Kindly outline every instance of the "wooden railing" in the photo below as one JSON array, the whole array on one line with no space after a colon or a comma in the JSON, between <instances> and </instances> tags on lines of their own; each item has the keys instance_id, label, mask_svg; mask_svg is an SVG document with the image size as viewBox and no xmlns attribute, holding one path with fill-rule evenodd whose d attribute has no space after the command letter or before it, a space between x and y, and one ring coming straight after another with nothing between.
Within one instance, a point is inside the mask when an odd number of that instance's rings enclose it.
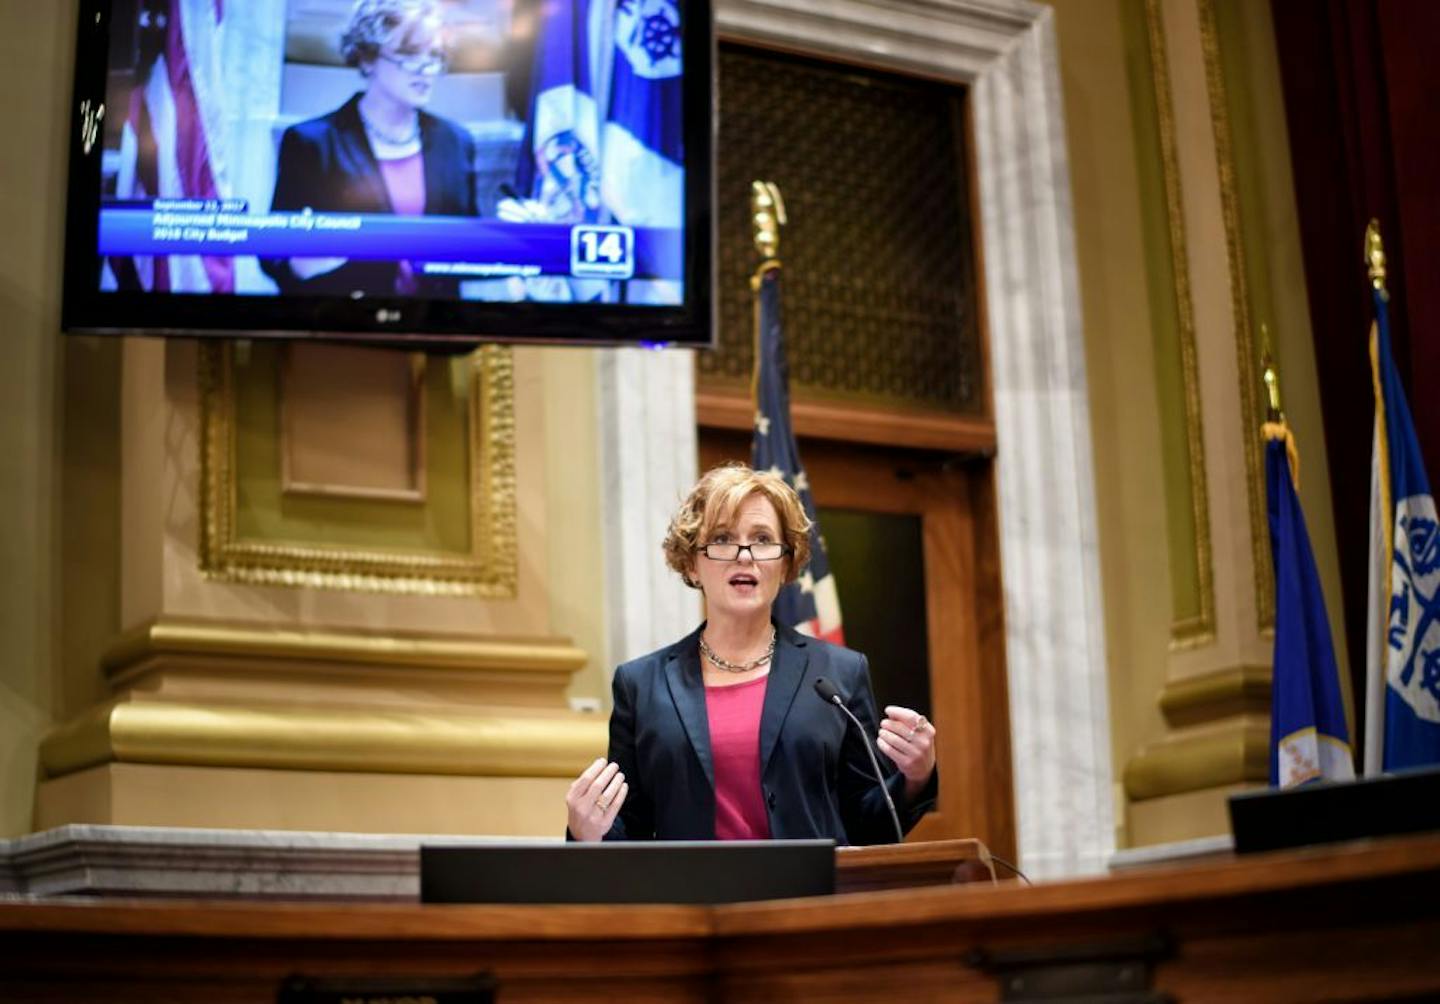
<instances>
[{"instance_id":1,"label":"wooden railing","mask_svg":"<svg viewBox=\"0 0 1440 1004\"><path fill-rule=\"evenodd\" d=\"M990 1001L1047 988L1046 1000L1104 999L1107 992L1131 1001L1432 999L1440 994L1440 969L1430 963L1440 936L1440 836L1419 836L1223 859L1029 887L1007 881L897 888L820 898L704 907L334 905L183 901L0 902L0 997L7 1001L276 1001L282 983L296 974L331 981L358 1000L434 997L436 1001L839 1001ZM967 861L963 847L920 847L842 856L847 881L886 871L939 874ZM494 981L466 996L436 996L457 980Z\"/></svg>"}]
</instances>

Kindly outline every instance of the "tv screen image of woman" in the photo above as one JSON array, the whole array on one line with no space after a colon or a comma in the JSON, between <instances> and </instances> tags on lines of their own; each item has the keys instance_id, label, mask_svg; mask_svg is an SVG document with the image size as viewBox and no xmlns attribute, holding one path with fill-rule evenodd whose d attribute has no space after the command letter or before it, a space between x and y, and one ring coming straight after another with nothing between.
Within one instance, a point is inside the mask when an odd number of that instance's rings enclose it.
<instances>
[{"instance_id":1,"label":"tv screen image of woman","mask_svg":"<svg viewBox=\"0 0 1440 1004\"><path fill-rule=\"evenodd\" d=\"M914 710L890 705L881 719L876 710L865 655L804 635L773 621L771 607L782 585L799 577L809 557L809 521L794 490L779 476L737 464L718 467L702 476L674 515L663 546L668 566L705 597L707 619L687 638L618 667L614 677L608 756L591 763L567 792L567 838L580 841L640 839L697 840L833 838L839 844L877 844L898 840L885 796L889 793L906 832L934 805L937 787L934 725ZM815 691L816 680L828 680L863 727L863 735ZM875 743L886 776L884 790L873 776L867 743Z\"/></svg>"},{"instance_id":2,"label":"tv screen image of woman","mask_svg":"<svg viewBox=\"0 0 1440 1004\"><path fill-rule=\"evenodd\" d=\"M467 216L479 216L475 187L475 143L463 126L426 111L439 76L447 70L444 27L438 0L358 0L338 44L345 62L359 72L361 89L334 111L287 128L280 144L271 212L298 211ZM265 260L262 266L284 293L399 295L453 295L455 281L422 276L406 261L295 257Z\"/></svg>"}]
</instances>

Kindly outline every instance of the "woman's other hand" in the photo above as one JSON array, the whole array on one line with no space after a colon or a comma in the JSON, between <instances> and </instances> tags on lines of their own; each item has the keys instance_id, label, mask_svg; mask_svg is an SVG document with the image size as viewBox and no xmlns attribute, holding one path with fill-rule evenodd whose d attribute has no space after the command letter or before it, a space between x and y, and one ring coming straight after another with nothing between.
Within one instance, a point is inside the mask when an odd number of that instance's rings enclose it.
<instances>
[{"instance_id":1,"label":"woman's other hand","mask_svg":"<svg viewBox=\"0 0 1440 1004\"><path fill-rule=\"evenodd\" d=\"M907 795L912 796L918 793L929 780L936 763L935 748L936 728L925 717L914 710L898 706L887 706L877 739L882 752L895 763L905 777Z\"/></svg>"},{"instance_id":2,"label":"woman's other hand","mask_svg":"<svg viewBox=\"0 0 1440 1004\"><path fill-rule=\"evenodd\" d=\"M503 221L522 223L545 222L551 220L546 205L538 200L506 197L496 203L496 216Z\"/></svg>"},{"instance_id":3,"label":"woman's other hand","mask_svg":"<svg viewBox=\"0 0 1440 1004\"><path fill-rule=\"evenodd\" d=\"M628 793L628 786L616 763L607 763L604 758L597 758L570 786L566 799L568 819L567 823L570 834L577 841L592 842L601 840L610 829Z\"/></svg>"}]
</instances>

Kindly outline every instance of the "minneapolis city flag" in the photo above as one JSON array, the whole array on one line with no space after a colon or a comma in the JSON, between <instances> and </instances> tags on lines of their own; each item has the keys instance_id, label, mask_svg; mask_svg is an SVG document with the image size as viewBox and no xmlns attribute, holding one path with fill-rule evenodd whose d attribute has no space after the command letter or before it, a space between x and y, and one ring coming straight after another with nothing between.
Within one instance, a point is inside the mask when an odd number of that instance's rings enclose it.
<instances>
[{"instance_id":1,"label":"minneapolis city flag","mask_svg":"<svg viewBox=\"0 0 1440 1004\"><path fill-rule=\"evenodd\" d=\"M546 0L536 6L538 20L531 78L530 112L516 175L517 194L542 206L539 221L600 223L679 230L684 225L683 72L683 26L680 0ZM675 280L632 280L623 284L626 302L679 303L684 292ZM675 241L672 260L655 262L661 275L683 275L682 242ZM592 299L608 282L572 282L577 298Z\"/></svg>"},{"instance_id":2,"label":"minneapolis city flag","mask_svg":"<svg viewBox=\"0 0 1440 1004\"><path fill-rule=\"evenodd\" d=\"M1393 361L1386 294L1378 290L1374 295L1376 316L1369 341L1376 404L1372 471L1369 629L1367 633L1367 730L1365 768L1369 774L1440 762L1440 594L1440 539L1437 535L1437 513L1405 396Z\"/></svg>"},{"instance_id":3,"label":"minneapolis city flag","mask_svg":"<svg viewBox=\"0 0 1440 1004\"><path fill-rule=\"evenodd\" d=\"M757 335L754 391L757 408L750 466L779 474L795 489L811 522L811 561L798 580L782 588L774 604L775 618L805 634L839 644L843 642L841 611L806 474L802 467L791 423L787 358L783 339L779 266L765 267L757 278Z\"/></svg>"},{"instance_id":4,"label":"minneapolis city flag","mask_svg":"<svg viewBox=\"0 0 1440 1004\"><path fill-rule=\"evenodd\" d=\"M1354 765L1339 687L1339 676L1324 599L1287 452L1294 444L1287 426L1269 422L1264 426L1269 527L1275 579L1275 632L1273 668L1270 784L1286 789L1315 779L1353 780Z\"/></svg>"}]
</instances>

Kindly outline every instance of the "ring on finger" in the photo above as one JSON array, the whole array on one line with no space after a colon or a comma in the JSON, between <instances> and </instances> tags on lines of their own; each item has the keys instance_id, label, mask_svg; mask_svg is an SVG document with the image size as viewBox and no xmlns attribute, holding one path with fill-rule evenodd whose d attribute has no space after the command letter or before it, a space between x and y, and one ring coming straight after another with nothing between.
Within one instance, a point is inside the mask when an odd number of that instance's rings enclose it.
<instances>
[{"instance_id":1,"label":"ring on finger","mask_svg":"<svg viewBox=\"0 0 1440 1004\"><path fill-rule=\"evenodd\" d=\"M601 799L597 799L595 804L597 808L601 810L602 812L607 810L610 804L607 800Z\"/></svg>"}]
</instances>

